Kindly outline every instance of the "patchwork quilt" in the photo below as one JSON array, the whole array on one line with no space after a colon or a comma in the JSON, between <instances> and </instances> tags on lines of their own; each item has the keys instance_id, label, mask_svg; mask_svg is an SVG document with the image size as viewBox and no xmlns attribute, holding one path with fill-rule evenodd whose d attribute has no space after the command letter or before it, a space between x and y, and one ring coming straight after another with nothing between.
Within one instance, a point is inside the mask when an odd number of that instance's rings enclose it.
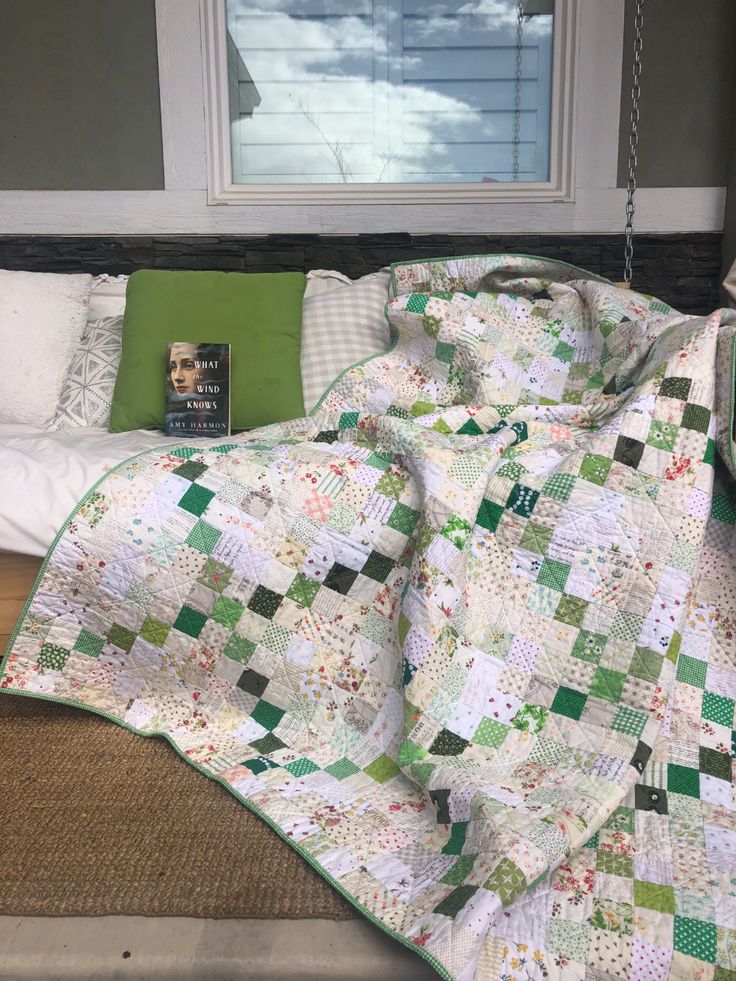
<instances>
[{"instance_id":1,"label":"patchwork quilt","mask_svg":"<svg viewBox=\"0 0 736 981\"><path fill-rule=\"evenodd\" d=\"M488 256L395 265L388 314L394 337L393 349L346 372L307 418L217 441L191 440L168 452L150 451L121 465L87 493L53 545L2 665L1 690L85 707L140 733L163 735L188 761L264 818L369 919L422 956L446 979L736 979L736 807L732 785L736 688L736 474L733 434L736 316L725 309L697 319L564 264L520 256Z\"/></svg>"}]
</instances>

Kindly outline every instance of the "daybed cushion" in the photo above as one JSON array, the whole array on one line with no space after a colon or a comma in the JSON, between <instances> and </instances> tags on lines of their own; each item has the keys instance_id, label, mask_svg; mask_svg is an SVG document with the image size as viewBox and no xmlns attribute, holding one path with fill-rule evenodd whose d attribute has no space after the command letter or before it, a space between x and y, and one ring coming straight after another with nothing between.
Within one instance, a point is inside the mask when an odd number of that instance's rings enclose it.
<instances>
[{"instance_id":1,"label":"daybed cushion","mask_svg":"<svg viewBox=\"0 0 736 981\"><path fill-rule=\"evenodd\" d=\"M181 444L181 439L168 438L161 432L142 431L114 434L104 430L76 429L66 432L40 432L32 427L15 424L0 424L0 550L43 556L80 498L106 471L134 454L160 446Z\"/></svg>"},{"instance_id":2,"label":"daybed cushion","mask_svg":"<svg viewBox=\"0 0 736 981\"><path fill-rule=\"evenodd\" d=\"M92 276L86 274L74 275L0 270L0 344L5 368L0 406L0 422L29 424L41 429L53 420L61 389L71 360L87 321L87 312Z\"/></svg>"},{"instance_id":3,"label":"daybed cushion","mask_svg":"<svg viewBox=\"0 0 736 981\"><path fill-rule=\"evenodd\" d=\"M164 425L166 344L175 341L231 343L231 417L233 429L246 429L304 415L300 366L302 302L306 279L303 273L242 273L141 270L131 275L127 286L122 353L110 416L110 429L117 432Z\"/></svg>"},{"instance_id":4,"label":"daybed cushion","mask_svg":"<svg viewBox=\"0 0 736 981\"><path fill-rule=\"evenodd\" d=\"M314 270L307 274L307 287L303 308L303 336L301 356L301 368L305 410L310 411L328 388L345 369L358 362L385 351L389 344L389 326L384 311L388 299L390 276L388 268L353 281L339 272L328 270Z\"/></svg>"},{"instance_id":5,"label":"daybed cushion","mask_svg":"<svg viewBox=\"0 0 736 981\"><path fill-rule=\"evenodd\" d=\"M88 323L85 332L71 362L60 396L55 417L48 428L53 430L80 427L93 427L108 428L111 403L121 356L123 316L106 317Z\"/></svg>"}]
</instances>

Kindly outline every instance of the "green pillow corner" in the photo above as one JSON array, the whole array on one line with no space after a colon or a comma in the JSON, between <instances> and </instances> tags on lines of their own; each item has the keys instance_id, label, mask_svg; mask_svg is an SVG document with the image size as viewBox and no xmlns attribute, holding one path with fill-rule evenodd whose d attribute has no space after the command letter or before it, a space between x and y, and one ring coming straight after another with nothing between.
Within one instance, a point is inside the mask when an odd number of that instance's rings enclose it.
<instances>
[{"instance_id":1,"label":"green pillow corner","mask_svg":"<svg viewBox=\"0 0 736 981\"><path fill-rule=\"evenodd\" d=\"M133 273L128 281L122 339L122 354L111 406L109 427L112 432L164 427L167 343L178 341L225 343L231 344L231 429L247 429L304 416L300 362L303 296L307 281L304 272L250 273L207 271L141 270Z\"/></svg>"}]
</instances>

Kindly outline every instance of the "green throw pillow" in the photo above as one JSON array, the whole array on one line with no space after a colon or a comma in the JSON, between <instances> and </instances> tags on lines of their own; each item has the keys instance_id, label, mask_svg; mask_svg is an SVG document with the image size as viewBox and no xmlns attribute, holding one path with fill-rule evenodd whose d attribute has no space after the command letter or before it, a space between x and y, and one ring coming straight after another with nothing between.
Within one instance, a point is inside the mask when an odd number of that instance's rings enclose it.
<instances>
[{"instance_id":1,"label":"green throw pillow","mask_svg":"<svg viewBox=\"0 0 736 981\"><path fill-rule=\"evenodd\" d=\"M121 359L110 412L110 430L116 432L164 426L167 344L174 341L224 343L231 344L231 428L245 429L304 416L300 365L302 302L307 277L302 273L242 273L142 270L131 275L127 286Z\"/></svg>"}]
</instances>

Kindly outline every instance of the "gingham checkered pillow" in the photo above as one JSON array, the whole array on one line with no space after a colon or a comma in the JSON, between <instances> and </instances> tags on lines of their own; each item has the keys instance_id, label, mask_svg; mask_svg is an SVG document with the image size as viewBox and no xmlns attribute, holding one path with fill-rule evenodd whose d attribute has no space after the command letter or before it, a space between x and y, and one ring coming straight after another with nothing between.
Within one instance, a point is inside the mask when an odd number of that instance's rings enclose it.
<instances>
[{"instance_id":1,"label":"gingham checkered pillow","mask_svg":"<svg viewBox=\"0 0 736 981\"><path fill-rule=\"evenodd\" d=\"M301 365L304 405L307 412L311 410L327 389L344 370L357 362L386 350L389 345L390 331L384 312L388 298L390 275L388 268L353 281L338 273L321 270L310 271L303 303Z\"/></svg>"}]
</instances>

